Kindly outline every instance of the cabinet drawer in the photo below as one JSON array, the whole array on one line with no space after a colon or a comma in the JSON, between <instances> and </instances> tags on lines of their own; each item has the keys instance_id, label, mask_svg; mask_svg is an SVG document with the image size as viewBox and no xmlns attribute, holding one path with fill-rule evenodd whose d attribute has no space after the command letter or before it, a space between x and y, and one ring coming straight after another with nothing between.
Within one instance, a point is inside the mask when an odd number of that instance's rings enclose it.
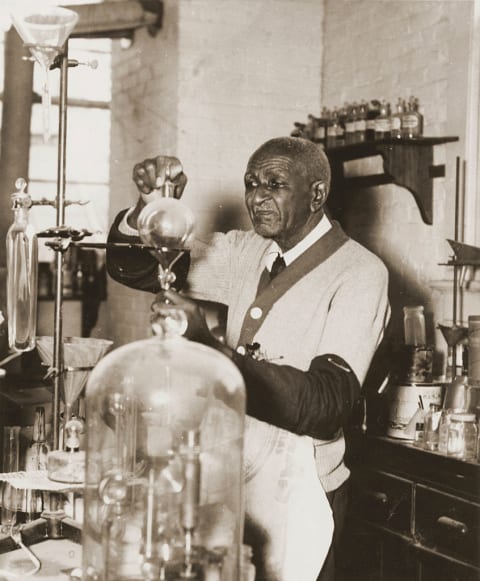
<instances>
[{"instance_id":1,"label":"cabinet drawer","mask_svg":"<svg viewBox=\"0 0 480 581\"><path fill-rule=\"evenodd\" d=\"M383 472L364 470L352 473L351 486L351 501L350 506L355 515L364 521L384 527L394 532L409 536L411 532L412 490L412 482Z\"/></svg>"},{"instance_id":2,"label":"cabinet drawer","mask_svg":"<svg viewBox=\"0 0 480 581\"><path fill-rule=\"evenodd\" d=\"M417 484L415 498L415 511L414 530L416 540L424 546L473 565L480 566L479 548L480 544L480 505L431 489Z\"/></svg>"}]
</instances>

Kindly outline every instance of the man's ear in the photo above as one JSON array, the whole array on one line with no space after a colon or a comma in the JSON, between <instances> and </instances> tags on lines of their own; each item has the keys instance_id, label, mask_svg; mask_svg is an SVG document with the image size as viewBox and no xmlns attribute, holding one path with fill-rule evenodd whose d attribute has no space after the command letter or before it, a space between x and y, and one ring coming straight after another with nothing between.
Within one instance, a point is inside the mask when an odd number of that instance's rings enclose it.
<instances>
[{"instance_id":1,"label":"man's ear","mask_svg":"<svg viewBox=\"0 0 480 581\"><path fill-rule=\"evenodd\" d=\"M316 212L320 210L324 205L326 201L327 197L327 193L325 183L320 180L314 182L311 186L311 208L312 212Z\"/></svg>"}]
</instances>

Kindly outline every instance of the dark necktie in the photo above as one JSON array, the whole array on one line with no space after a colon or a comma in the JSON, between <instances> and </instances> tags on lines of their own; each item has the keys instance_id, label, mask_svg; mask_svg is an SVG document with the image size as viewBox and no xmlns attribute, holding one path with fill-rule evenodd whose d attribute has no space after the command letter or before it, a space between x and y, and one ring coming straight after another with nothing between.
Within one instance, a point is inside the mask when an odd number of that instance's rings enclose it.
<instances>
[{"instance_id":1,"label":"dark necktie","mask_svg":"<svg viewBox=\"0 0 480 581\"><path fill-rule=\"evenodd\" d=\"M274 261L271 268L270 273L270 278L272 279L275 277L286 268L286 264L284 258L279 254L277 254L277 256Z\"/></svg>"}]
</instances>

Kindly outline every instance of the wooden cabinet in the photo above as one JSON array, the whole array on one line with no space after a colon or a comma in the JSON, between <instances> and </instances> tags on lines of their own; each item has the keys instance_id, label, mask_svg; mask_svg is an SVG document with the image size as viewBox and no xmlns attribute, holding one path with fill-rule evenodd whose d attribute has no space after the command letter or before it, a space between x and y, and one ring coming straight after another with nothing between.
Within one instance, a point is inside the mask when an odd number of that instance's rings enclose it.
<instances>
[{"instance_id":1,"label":"wooden cabinet","mask_svg":"<svg viewBox=\"0 0 480 581\"><path fill-rule=\"evenodd\" d=\"M416 448L412 444L383 437L357 435L348 438L347 447L349 451L347 461L352 471L350 493L350 508L344 543L345 556L344 581L480 581L480 464L460 461Z\"/></svg>"}]
</instances>

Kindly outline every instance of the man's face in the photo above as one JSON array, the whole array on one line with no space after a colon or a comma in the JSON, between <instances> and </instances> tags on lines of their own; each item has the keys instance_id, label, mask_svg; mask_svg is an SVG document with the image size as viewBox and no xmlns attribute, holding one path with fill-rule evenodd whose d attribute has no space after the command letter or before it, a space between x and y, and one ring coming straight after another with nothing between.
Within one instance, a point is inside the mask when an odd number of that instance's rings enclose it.
<instances>
[{"instance_id":1,"label":"man's face","mask_svg":"<svg viewBox=\"0 0 480 581\"><path fill-rule=\"evenodd\" d=\"M311 228L312 217L311 204L311 190L309 181L291 158L285 155L263 153L252 158L248 164L244 179L245 187L246 204L255 232L261 236L275 240L283 250L287 250L302 240Z\"/></svg>"}]
</instances>

